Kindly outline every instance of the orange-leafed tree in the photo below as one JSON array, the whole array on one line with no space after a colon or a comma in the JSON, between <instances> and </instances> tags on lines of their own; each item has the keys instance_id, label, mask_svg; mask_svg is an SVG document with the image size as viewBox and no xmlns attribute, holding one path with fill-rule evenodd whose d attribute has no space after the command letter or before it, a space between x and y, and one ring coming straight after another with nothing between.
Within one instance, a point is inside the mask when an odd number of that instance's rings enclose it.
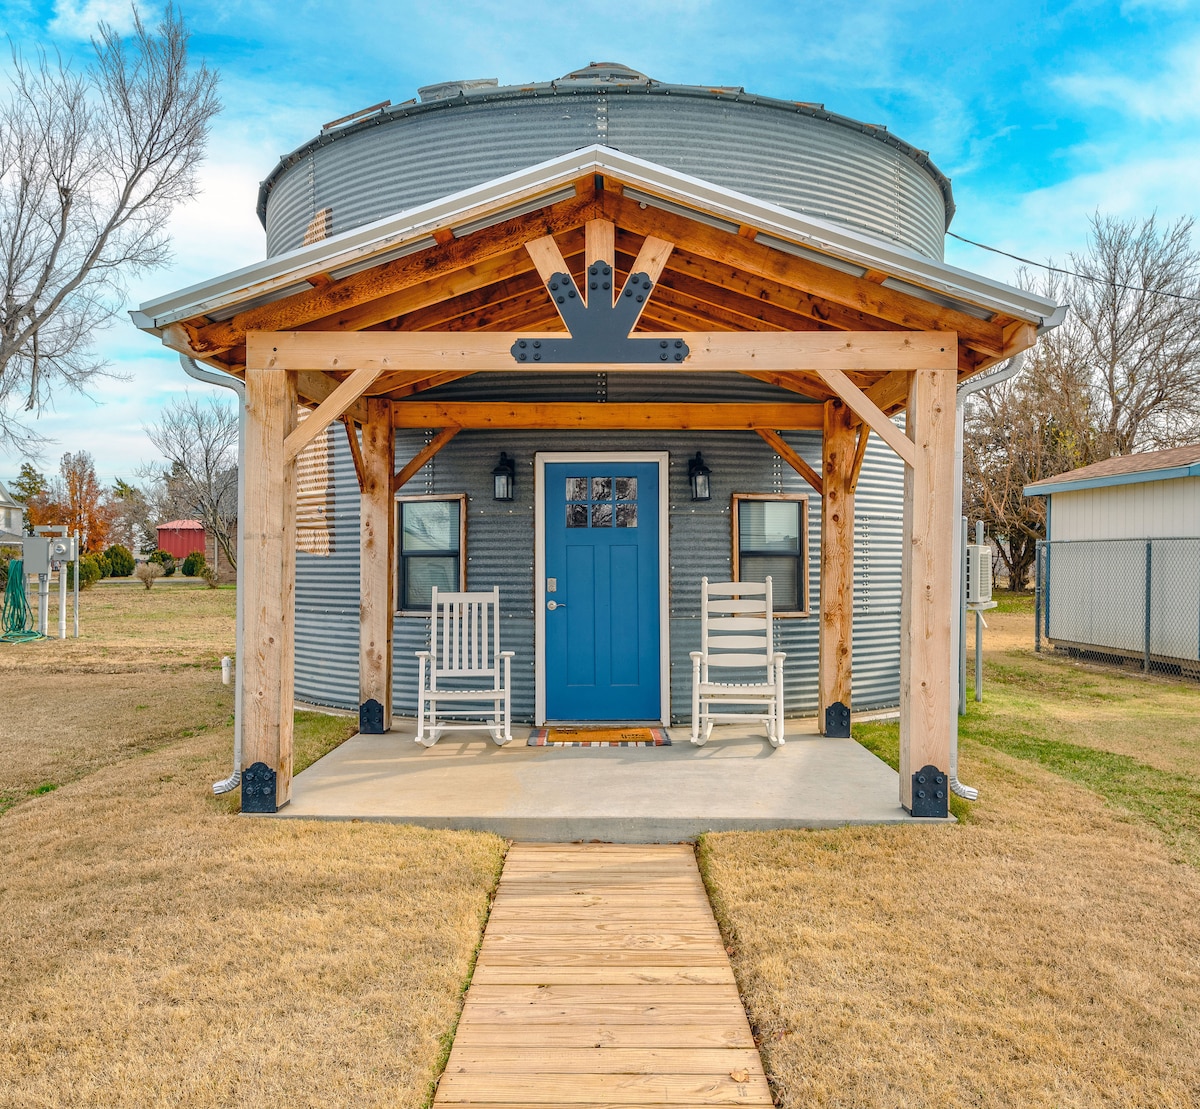
<instances>
[{"instance_id":1,"label":"orange-leafed tree","mask_svg":"<svg viewBox=\"0 0 1200 1109\"><path fill-rule=\"evenodd\" d=\"M60 465L63 518L60 522L66 524L70 533L79 533L82 550L91 553L101 552L107 545L113 514L110 493L102 487L97 477L92 456L86 450L63 454Z\"/></svg>"}]
</instances>

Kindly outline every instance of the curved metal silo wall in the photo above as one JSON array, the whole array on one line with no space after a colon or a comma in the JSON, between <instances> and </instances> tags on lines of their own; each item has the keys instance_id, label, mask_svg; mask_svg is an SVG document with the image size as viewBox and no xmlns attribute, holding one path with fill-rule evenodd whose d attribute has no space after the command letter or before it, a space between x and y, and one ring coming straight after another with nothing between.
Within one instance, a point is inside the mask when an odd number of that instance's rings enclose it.
<instances>
[{"instance_id":1,"label":"curved metal silo wall","mask_svg":"<svg viewBox=\"0 0 1200 1109\"><path fill-rule=\"evenodd\" d=\"M670 452L670 628L672 718L690 718L690 651L699 647L699 579L731 577L731 493L740 492L808 494L810 617L779 620L781 648L786 651L785 698L789 715L814 714L817 701L820 521L820 497L756 435L740 432L471 432L462 432L405 486L404 494L468 494L467 588L502 590L502 645L517 652L513 661L513 711L518 720L532 721L534 710L534 453L551 450L666 450ZM903 471L899 460L872 435L857 490L853 706L856 711L894 706L899 700L900 575ZM334 552L328 559L298 555L296 689L300 700L357 709L358 605L358 487L343 435L334 437L336 495ZM397 715L415 715L416 651L428 647L428 618L403 616L394 622L394 704ZM686 461L699 448L712 469L712 501L690 502ZM493 501L491 470L502 449L517 460L515 501ZM666 383L650 375L623 375L610 400L655 397ZM815 468L820 469L820 433L788 432L784 438ZM397 466L413 456L433 436L431 431L397 431ZM581 400L594 385L584 374L573 378ZM492 386L512 395L512 381Z\"/></svg>"},{"instance_id":2,"label":"curved metal silo wall","mask_svg":"<svg viewBox=\"0 0 1200 1109\"><path fill-rule=\"evenodd\" d=\"M300 246L309 221L318 210L330 206L335 234L592 144L600 143L793 210L829 219L900 243L931 257L942 258L948 200L932 173L917 163L918 153L851 121L835 122L803 106L712 94L708 90L666 87L595 90L567 86L507 90L385 111L369 120L321 136L285 158L269 180L266 211L268 257Z\"/></svg>"}]
</instances>

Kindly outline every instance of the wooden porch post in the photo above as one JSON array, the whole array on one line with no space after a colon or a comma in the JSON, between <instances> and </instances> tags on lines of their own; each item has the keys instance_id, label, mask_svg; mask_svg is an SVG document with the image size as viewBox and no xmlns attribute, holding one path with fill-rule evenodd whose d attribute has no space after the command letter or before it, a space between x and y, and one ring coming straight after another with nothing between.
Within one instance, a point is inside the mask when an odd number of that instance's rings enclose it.
<instances>
[{"instance_id":1,"label":"wooden porch post","mask_svg":"<svg viewBox=\"0 0 1200 1109\"><path fill-rule=\"evenodd\" d=\"M367 402L367 420L363 426L363 486L360 504L360 694L359 727L363 734L382 734L390 729L392 709L392 647L395 580L394 565L395 504L392 491L394 464L394 441L391 400L370 397Z\"/></svg>"},{"instance_id":2,"label":"wooden porch post","mask_svg":"<svg viewBox=\"0 0 1200 1109\"><path fill-rule=\"evenodd\" d=\"M955 373L948 370L919 370L912 372L907 411L907 434L916 446L916 465L905 469L904 529L900 681L900 793L902 805L915 816L944 816L948 814L951 693L951 578L955 571L953 481L955 402Z\"/></svg>"},{"instance_id":3,"label":"wooden porch post","mask_svg":"<svg viewBox=\"0 0 1200 1109\"><path fill-rule=\"evenodd\" d=\"M246 367L245 516L238 524L244 528L244 560L239 587L244 589L243 768L242 811L272 812L290 800L293 742L295 531L295 464L285 460L284 441L296 425L297 397L295 375L285 369Z\"/></svg>"},{"instance_id":4,"label":"wooden porch post","mask_svg":"<svg viewBox=\"0 0 1200 1109\"><path fill-rule=\"evenodd\" d=\"M832 737L850 737L854 581L854 522L853 467L857 443L852 412L840 399L825 402L822 447L822 513L820 563L819 686L818 724L823 734Z\"/></svg>"}]
</instances>

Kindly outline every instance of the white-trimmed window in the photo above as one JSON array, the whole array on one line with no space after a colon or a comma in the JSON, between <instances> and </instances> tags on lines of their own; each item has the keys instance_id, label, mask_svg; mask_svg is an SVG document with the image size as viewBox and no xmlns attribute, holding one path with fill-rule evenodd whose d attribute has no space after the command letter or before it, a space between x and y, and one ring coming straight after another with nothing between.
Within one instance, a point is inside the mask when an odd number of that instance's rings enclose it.
<instances>
[{"instance_id":1,"label":"white-trimmed window","mask_svg":"<svg viewBox=\"0 0 1200 1109\"><path fill-rule=\"evenodd\" d=\"M466 587L465 575L466 519L467 499L465 493L451 496L418 496L397 498L397 582L396 607L402 613L427 615L430 610L433 586L442 591L463 591Z\"/></svg>"},{"instance_id":2,"label":"white-trimmed window","mask_svg":"<svg viewBox=\"0 0 1200 1109\"><path fill-rule=\"evenodd\" d=\"M801 494L746 494L735 493L732 500L733 580L760 582L771 576L774 611L781 616L803 616L809 614L808 581L808 497Z\"/></svg>"}]
</instances>

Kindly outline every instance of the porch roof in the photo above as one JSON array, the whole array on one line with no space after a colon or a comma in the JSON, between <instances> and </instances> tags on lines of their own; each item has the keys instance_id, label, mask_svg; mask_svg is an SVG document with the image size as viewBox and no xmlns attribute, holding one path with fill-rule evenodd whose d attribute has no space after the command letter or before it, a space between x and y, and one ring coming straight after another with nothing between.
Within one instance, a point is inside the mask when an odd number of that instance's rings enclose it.
<instances>
[{"instance_id":1,"label":"porch roof","mask_svg":"<svg viewBox=\"0 0 1200 1109\"><path fill-rule=\"evenodd\" d=\"M959 338L958 377L964 379L1033 344L1039 332L1060 322L1065 310L1044 298L920 255L898 244L750 197L602 146L591 146L145 303L131 314L136 325L181 352L238 375L244 374L247 333L294 331L562 331L561 321L525 245L551 235L572 272L581 277L584 264L584 224L598 218L614 225L616 277L623 280L648 238L662 238L672 247L637 329L641 332L955 332ZM903 409L907 397L900 383L863 373L854 379L888 415ZM433 378L415 385L391 376L367 393L399 399L441 383ZM821 401L833 394L800 378L775 382ZM328 387L301 392L301 400L318 403L343 376L327 369Z\"/></svg>"}]
</instances>

